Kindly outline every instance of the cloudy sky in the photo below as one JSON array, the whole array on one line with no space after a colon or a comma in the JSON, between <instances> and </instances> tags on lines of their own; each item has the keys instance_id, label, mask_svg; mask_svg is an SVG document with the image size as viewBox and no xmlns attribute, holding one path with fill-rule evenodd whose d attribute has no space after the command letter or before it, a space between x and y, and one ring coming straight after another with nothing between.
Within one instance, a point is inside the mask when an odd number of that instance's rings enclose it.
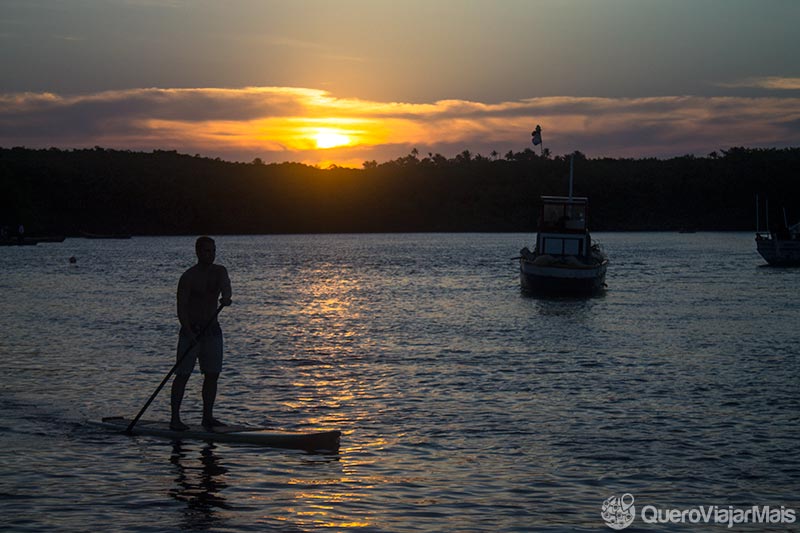
<instances>
[{"instance_id":1,"label":"cloudy sky","mask_svg":"<svg viewBox=\"0 0 800 533\"><path fill-rule=\"evenodd\" d=\"M366 160L384 161L406 155L413 148L450 157L464 150L485 155L530 147L530 131L540 123L545 146L556 155L579 150L592 157L666 157L690 153L700 155L734 146L767 147L800 146L800 3L796 0L89 0L0 0L0 146L80 148L98 146L137 150L166 149L238 161L264 160L359 166Z\"/></svg>"}]
</instances>

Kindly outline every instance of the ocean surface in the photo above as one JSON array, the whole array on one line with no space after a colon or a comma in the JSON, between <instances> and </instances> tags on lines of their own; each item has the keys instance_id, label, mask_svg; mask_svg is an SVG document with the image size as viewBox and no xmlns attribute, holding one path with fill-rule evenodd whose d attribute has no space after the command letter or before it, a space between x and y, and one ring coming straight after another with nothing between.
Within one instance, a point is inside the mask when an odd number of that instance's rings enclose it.
<instances>
[{"instance_id":1,"label":"ocean surface","mask_svg":"<svg viewBox=\"0 0 800 533\"><path fill-rule=\"evenodd\" d=\"M686 522L646 523L640 509L752 508L800 510L800 269L765 268L750 233L595 233L611 259L605 295L589 299L536 299L520 293L515 256L533 237L521 234L326 235L217 237L218 262L228 267L235 301L219 315L227 347L216 412L224 421L294 429L337 428L343 431L341 451L330 454L119 435L90 424L109 415L135 415L173 364L176 342L175 291L179 275L194 263L193 238L69 239L60 244L0 248L0 355L3 365L0 392L0 531L273 531L458 532L609 531L600 513L604 501L630 493L638 513L629 531L793 531L798 523L713 525ZM197 372L188 384L183 418L199 421L201 376ZM168 388L152 404L145 418L168 418Z\"/></svg>"}]
</instances>

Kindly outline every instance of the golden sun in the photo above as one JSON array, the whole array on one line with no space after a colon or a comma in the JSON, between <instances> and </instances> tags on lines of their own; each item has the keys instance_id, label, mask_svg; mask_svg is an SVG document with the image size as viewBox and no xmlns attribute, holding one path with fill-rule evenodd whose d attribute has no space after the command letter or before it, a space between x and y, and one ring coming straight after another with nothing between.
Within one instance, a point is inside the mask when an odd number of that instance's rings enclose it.
<instances>
[{"instance_id":1,"label":"golden sun","mask_svg":"<svg viewBox=\"0 0 800 533\"><path fill-rule=\"evenodd\" d=\"M327 149L350 144L351 140L347 135L338 132L334 130L319 130L314 137L317 148L322 149Z\"/></svg>"}]
</instances>

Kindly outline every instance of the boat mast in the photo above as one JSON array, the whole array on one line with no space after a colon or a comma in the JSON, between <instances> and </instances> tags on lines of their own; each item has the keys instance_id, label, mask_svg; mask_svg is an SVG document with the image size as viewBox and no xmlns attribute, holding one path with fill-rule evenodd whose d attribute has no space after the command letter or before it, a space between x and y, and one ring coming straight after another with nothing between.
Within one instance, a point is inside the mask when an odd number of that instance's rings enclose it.
<instances>
[{"instance_id":1,"label":"boat mast","mask_svg":"<svg viewBox=\"0 0 800 533\"><path fill-rule=\"evenodd\" d=\"M573 168L574 154L571 154L570 159L570 165L569 186L569 198L570 202L572 201L573 191Z\"/></svg>"},{"instance_id":2,"label":"boat mast","mask_svg":"<svg viewBox=\"0 0 800 533\"><path fill-rule=\"evenodd\" d=\"M756 233L760 232L759 231L759 198L757 193L756 195Z\"/></svg>"}]
</instances>

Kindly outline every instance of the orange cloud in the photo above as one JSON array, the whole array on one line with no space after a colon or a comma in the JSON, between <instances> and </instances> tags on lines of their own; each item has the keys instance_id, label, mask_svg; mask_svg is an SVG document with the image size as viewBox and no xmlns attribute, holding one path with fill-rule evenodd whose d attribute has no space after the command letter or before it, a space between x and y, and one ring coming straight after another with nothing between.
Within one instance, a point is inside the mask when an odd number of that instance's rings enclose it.
<instances>
[{"instance_id":1,"label":"orange cloud","mask_svg":"<svg viewBox=\"0 0 800 533\"><path fill-rule=\"evenodd\" d=\"M735 88L760 88L774 90L796 90L800 89L800 78L794 77L784 77L770 76L772 77L750 78L731 83L721 83L719 86Z\"/></svg>"},{"instance_id":2,"label":"orange cloud","mask_svg":"<svg viewBox=\"0 0 800 533\"><path fill-rule=\"evenodd\" d=\"M711 151L732 146L779 146L800 145L800 102L797 97L765 98L681 96L637 98L550 97L495 103L449 100L428 103L378 102L352 98L338 98L323 90L279 87L253 87L237 89L202 88L186 89L139 89L70 96L47 93L0 94L0 146L15 146L76 148L97 145L130 150L169 149L234 160L295 161L312 164L358 166L365 160L383 161L405 155L415 146L422 153L441 153L449 158L465 149L475 153L518 151L530 146L530 132L536 124L542 124L544 145L557 154L580 150L591 156L658 157Z\"/></svg>"}]
</instances>

